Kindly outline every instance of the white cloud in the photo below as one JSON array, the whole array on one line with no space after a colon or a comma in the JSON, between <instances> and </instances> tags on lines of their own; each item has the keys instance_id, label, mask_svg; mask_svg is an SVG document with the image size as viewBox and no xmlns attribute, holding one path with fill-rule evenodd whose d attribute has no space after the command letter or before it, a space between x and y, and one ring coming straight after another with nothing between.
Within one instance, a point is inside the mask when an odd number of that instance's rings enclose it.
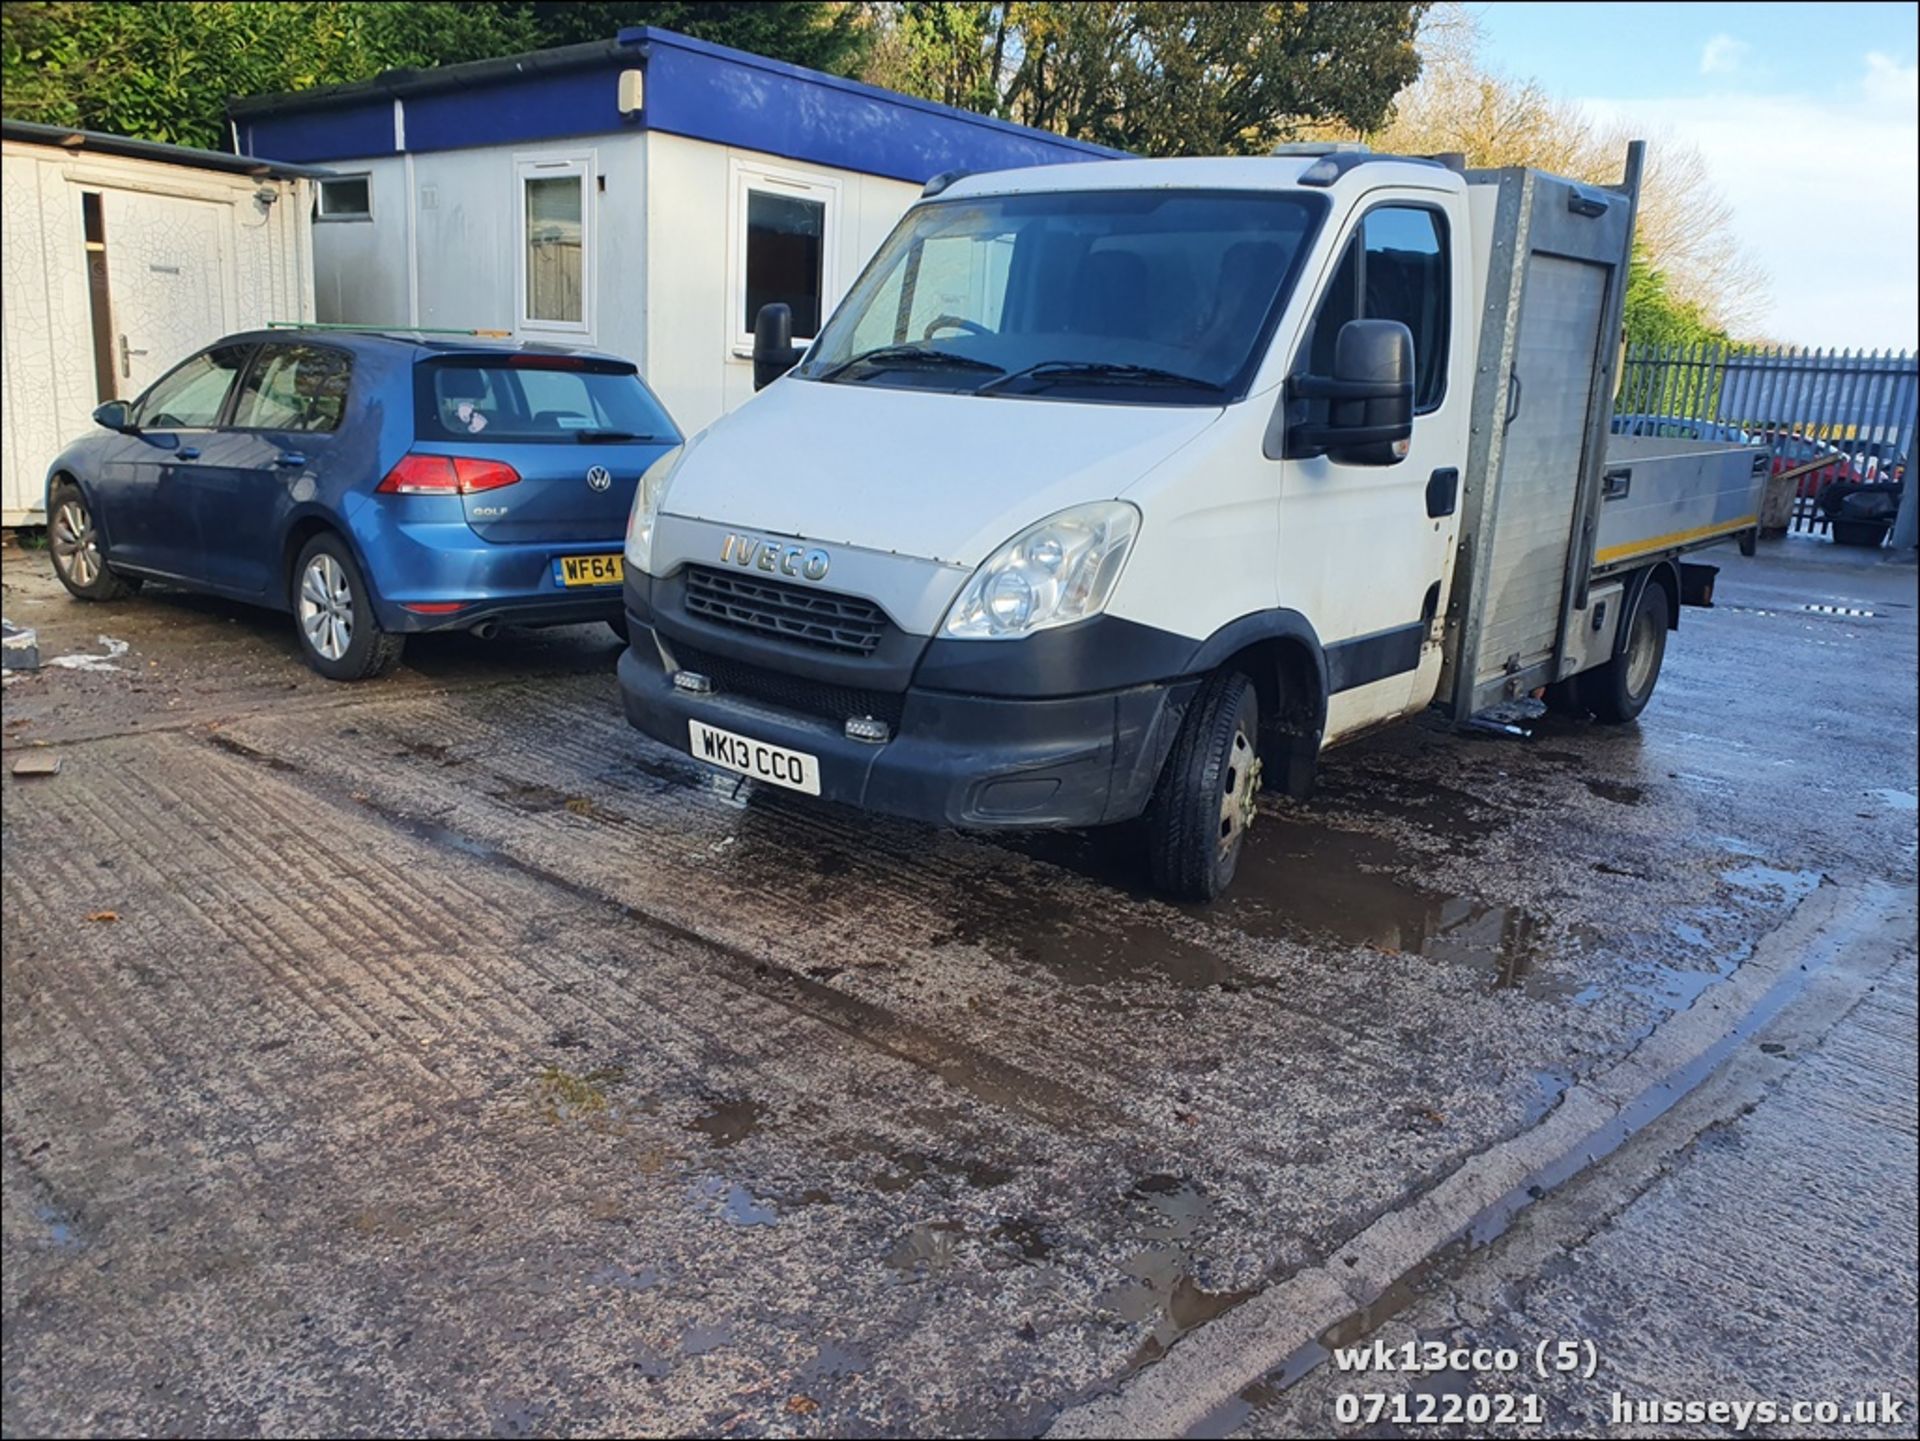
<instances>
[{"instance_id":1,"label":"white cloud","mask_svg":"<svg viewBox=\"0 0 1920 1441\"><path fill-rule=\"evenodd\" d=\"M1771 275L1771 303L1759 328L1772 337L1801 345L1915 349L1920 347L1920 126L1914 107L1916 71L1878 54L1863 57L1861 74L1834 78L1804 93L1725 93L1659 100L1584 100L1579 103L1599 121L1628 124L1657 143L1662 134L1698 147L1731 208L1739 242Z\"/></svg>"},{"instance_id":2,"label":"white cloud","mask_svg":"<svg viewBox=\"0 0 1920 1441\"><path fill-rule=\"evenodd\" d=\"M1862 85L1863 90L1868 98L1878 104L1912 107L1920 98L1920 63L1902 66L1890 56L1881 52L1870 52L1866 57L1866 72Z\"/></svg>"},{"instance_id":3,"label":"white cloud","mask_svg":"<svg viewBox=\"0 0 1920 1441\"><path fill-rule=\"evenodd\" d=\"M1704 46L1699 64L1699 70L1702 75L1730 75L1740 70L1751 49L1750 44L1722 31L1711 37Z\"/></svg>"}]
</instances>

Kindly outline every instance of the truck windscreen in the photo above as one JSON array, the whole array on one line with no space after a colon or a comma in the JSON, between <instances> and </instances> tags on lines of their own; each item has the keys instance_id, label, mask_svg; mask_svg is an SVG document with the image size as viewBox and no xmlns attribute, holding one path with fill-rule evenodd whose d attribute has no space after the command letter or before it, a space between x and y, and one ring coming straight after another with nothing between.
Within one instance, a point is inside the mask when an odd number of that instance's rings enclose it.
<instances>
[{"instance_id":1,"label":"truck windscreen","mask_svg":"<svg viewBox=\"0 0 1920 1441\"><path fill-rule=\"evenodd\" d=\"M936 201L910 209L825 328L796 375L813 381L1019 395L1216 406L1244 392L1323 210L1319 197L1263 192L1144 190L1049 192Z\"/></svg>"}]
</instances>

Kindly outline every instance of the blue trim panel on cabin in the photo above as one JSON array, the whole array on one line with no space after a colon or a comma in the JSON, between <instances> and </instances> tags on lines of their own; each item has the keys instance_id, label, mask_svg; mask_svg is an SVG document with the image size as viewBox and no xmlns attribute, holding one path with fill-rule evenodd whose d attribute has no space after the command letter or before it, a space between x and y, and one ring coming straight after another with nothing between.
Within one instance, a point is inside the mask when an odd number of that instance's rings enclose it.
<instances>
[{"instance_id":1,"label":"blue trim panel on cabin","mask_svg":"<svg viewBox=\"0 0 1920 1441\"><path fill-rule=\"evenodd\" d=\"M646 122L649 128L852 171L919 183L947 169L989 170L1118 157L1119 152L651 28L621 30L621 43L645 43L648 49Z\"/></svg>"},{"instance_id":2,"label":"blue trim panel on cabin","mask_svg":"<svg viewBox=\"0 0 1920 1441\"><path fill-rule=\"evenodd\" d=\"M918 183L947 169L986 170L1115 157L1119 152L647 27L620 31L633 56L560 72L529 71L461 87L412 93L404 98L406 150L417 152L539 142L648 128L814 164ZM378 94L360 103L302 109L296 96L280 112L255 114L240 123L244 150L296 162L370 158L395 153L391 95ZM639 63L646 68L646 104L639 117L621 117L617 107L617 74Z\"/></svg>"},{"instance_id":3,"label":"blue trim panel on cabin","mask_svg":"<svg viewBox=\"0 0 1920 1441\"><path fill-rule=\"evenodd\" d=\"M392 97L378 95L362 103L315 112L288 111L276 114L260 114L239 123L241 146L247 154L298 163L310 163L376 157L395 153Z\"/></svg>"}]
</instances>

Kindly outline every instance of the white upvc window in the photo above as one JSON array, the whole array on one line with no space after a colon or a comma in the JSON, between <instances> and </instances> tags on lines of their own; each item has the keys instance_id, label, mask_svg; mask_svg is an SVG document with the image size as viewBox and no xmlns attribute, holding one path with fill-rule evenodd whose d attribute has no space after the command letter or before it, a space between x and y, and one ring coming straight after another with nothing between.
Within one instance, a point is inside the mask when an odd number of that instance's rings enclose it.
<instances>
[{"instance_id":1,"label":"white upvc window","mask_svg":"<svg viewBox=\"0 0 1920 1441\"><path fill-rule=\"evenodd\" d=\"M589 154L517 157L515 164L518 249L519 326L527 330L585 333L591 331L593 157Z\"/></svg>"},{"instance_id":2,"label":"white upvc window","mask_svg":"<svg viewBox=\"0 0 1920 1441\"><path fill-rule=\"evenodd\" d=\"M755 317L765 304L786 303L793 312L793 334L797 344L810 342L840 296L836 256L841 210L840 181L735 159L732 166L727 334L734 354L750 355Z\"/></svg>"},{"instance_id":3,"label":"white upvc window","mask_svg":"<svg viewBox=\"0 0 1920 1441\"><path fill-rule=\"evenodd\" d=\"M320 178L316 188L316 219L323 221L371 221L372 215L371 175L365 172Z\"/></svg>"}]
</instances>

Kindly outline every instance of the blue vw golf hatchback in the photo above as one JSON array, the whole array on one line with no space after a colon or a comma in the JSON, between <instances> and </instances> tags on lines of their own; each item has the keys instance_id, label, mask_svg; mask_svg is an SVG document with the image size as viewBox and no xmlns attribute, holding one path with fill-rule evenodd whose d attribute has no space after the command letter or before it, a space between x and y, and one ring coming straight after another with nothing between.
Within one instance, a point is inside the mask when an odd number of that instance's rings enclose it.
<instances>
[{"instance_id":1,"label":"blue vw golf hatchback","mask_svg":"<svg viewBox=\"0 0 1920 1441\"><path fill-rule=\"evenodd\" d=\"M317 329L260 331L228 337L185 360L132 402L107 402L94 413L101 429L70 446L51 466L46 486L50 552L60 581L80 599L114 600L149 577L292 612L305 658L325 677L352 681L391 669L409 633L603 621L622 629L621 560L627 517L640 474L681 441L677 429L630 362L598 352L406 333Z\"/></svg>"}]
</instances>

